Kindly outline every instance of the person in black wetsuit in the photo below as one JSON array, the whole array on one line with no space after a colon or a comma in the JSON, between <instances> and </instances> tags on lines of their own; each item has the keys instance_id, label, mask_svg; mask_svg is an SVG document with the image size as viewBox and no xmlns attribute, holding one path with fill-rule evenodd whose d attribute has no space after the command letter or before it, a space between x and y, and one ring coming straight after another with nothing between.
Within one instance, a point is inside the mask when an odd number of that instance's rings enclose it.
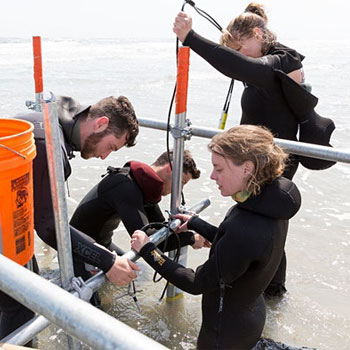
<instances>
[{"instance_id":1,"label":"person in black wetsuit","mask_svg":"<svg viewBox=\"0 0 350 350\"><path fill-rule=\"evenodd\" d=\"M314 110L318 100L303 86L304 80L302 66L304 56L292 49L276 41L276 36L266 27L267 19L263 6L255 3L250 3L244 12L231 21L221 38L221 45L203 38L192 29L192 18L182 11L176 17L173 29L184 46L188 46L224 75L243 82L245 88L241 98L242 114L240 124L249 124L265 126L278 138L296 141L299 130L299 141L314 143L329 146L330 137L335 127L331 119L321 117ZM283 176L292 179L297 170L300 161L308 169L323 169L333 166L333 162L298 156L291 154ZM284 252L279 269L267 289L265 295L270 297L283 295L286 291L285 285L286 273L286 256Z\"/></svg>"},{"instance_id":2,"label":"person in black wetsuit","mask_svg":"<svg viewBox=\"0 0 350 350\"><path fill-rule=\"evenodd\" d=\"M121 168L108 167L106 176L84 196L71 217L70 224L74 227L88 235L98 243L111 250L120 251L112 242L113 232L122 222L130 236L136 229L140 229L151 223L163 223L165 219L158 204L162 197L171 193L172 174L171 163L173 159L173 152L169 151L169 158L167 152L162 153L153 164L149 165L136 161L129 161ZM183 163L183 186L191 179L196 179L200 177L200 172L190 152L185 149ZM206 241L201 237L188 231L181 239L180 246L191 245L195 248L201 248ZM175 250L178 246L178 238L172 234L168 239L166 247L162 244L158 247L164 251ZM91 276L81 261L75 260L75 274L86 279ZM151 227L147 233L152 233Z\"/></svg>"},{"instance_id":3,"label":"person in black wetsuit","mask_svg":"<svg viewBox=\"0 0 350 350\"><path fill-rule=\"evenodd\" d=\"M197 216L191 216L180 214L175 216L185 221L179 231L190 229L199 233L212 243L208 260L194 271L171 260L154 246L143 231L138 230L132 235L131 245L145 261L161 275L176 286L191 294L202 294L202 323L197 344L197 349L226 349L247 350L252 348L260 338L265 322L265 306L263 293L277 269L283 253L289 220L297 213L301 204L300 194L295 184L290 180L280 176L284 170L286 155L281 148L274 144L272 135L266 128L250 125L241 125L215 135L209 145L212 155L213 170L210 177L217 183L222 196L231 196L237 202L228 212L224 220L218 228L204 221Z\"/></svg>"},{"instance_id":4,"label":"person in black wetsuit","mask_svg":"<svg viewBox=\"0 0 350 350\"><path fill-rule=\"evenodd\" d=\"M107 97L92 105L83 106L71 97L62 96L57 98L57 106L59 119L62 160L64 167L64 175L66 180L71 175L70 159L74 157L73 152L78 151L84 159L95 157L106 158L111 152L119 149L124 146L130 147L135 144L135 139L138 133L138 123L133 106L127 98L123 96L117 97ZM33 162L34 204L34 227L39 237L47 244L56 249L56 238L47 159L43 117L43 113L35 112L36 113L19 114L14 117L30 121L34 126L34 135L37 154ZM137 265L126 259L116 256L109 251L96 244L90 237L70 226L73 255L78 256L87 263L94 264L103 270L110 281L118 285L128 284L136 275L134 270L138 269ZM4 293L0 292L0 339L6 336L33 317L34 313ZM38 273L38 267L34 256L34 271Z\"/></svg>"}]
</instances>

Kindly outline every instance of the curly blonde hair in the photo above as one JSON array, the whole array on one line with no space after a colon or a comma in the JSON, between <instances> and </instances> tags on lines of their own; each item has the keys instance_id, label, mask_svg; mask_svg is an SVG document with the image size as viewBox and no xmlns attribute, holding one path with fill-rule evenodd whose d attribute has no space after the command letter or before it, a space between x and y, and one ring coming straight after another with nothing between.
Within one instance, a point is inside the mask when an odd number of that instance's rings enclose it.
<instances>
[{"instance_id":1,"label":"curly blonde hair","mask_svg":"<svg viewBox=\"0 0 350 350\"><path fill-rule=\"evenodd\" d=\"M254 166L254 172L247 178L244 190L251 192L256 195L260 192L263 185L271 182L276 178L282 175L288 155L278 146L274 142L272 133L266 128L262 126L248 125L240 125L227 130L214 136L208 146L209 150L223 157L231 160L235 165L239 166L247 161L251 161Z\"/></svg>"},{"instance_id":2,"label":"curly blonde hair","mask_svg":"<svg viewBox=\"0 0 350 350\"><path fill-rule=\"evenodd\" d=\"M277 39L275 34L267 28L268 19L265 12L263 5L251 2L247 7L244 12L232 20L228 25L226 29L223 33L220 39L221 44L236 50L240 45L240 41L253 37L255 28L259 28L262 33L262 54L265 55L271 46L275 43Z\"/></svg>"}]
</instances>

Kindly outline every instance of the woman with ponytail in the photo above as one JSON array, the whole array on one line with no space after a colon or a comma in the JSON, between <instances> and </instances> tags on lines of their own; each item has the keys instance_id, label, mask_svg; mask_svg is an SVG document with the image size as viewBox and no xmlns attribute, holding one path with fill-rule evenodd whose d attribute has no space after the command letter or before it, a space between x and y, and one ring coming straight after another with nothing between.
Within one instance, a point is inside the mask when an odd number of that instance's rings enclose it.
<instances>
[{"instance_id":1,"label":"woman with ponytail","mask_svg":"<svg viewBox=\"0 0 350 350\"><path fill-rule=\"evenodd\" d=\"M195 32L192 28L192 18L184 12L179 13L175 20L173 29L184 46L188 46L219 71L230 78L243 82L245 88L242 94L241 101L242 112L240 124L262 125L266 127L278 138L296 141L299 132L299 141L328 146L331 134L335 127L332 120L318 115L314 109L318 101L316 97L310 93L310 89L304 83L304 77L302 67L303 56L296 51L278 42L276 36L267 26L268 20L263 5L250 3L243 13L239 15L231 21L221 36L220 45L204 38ZM333 166L333 162L290 154L283 176L292 179L300 163L308 169L319 170ZM286 257L284 252L279 269L267 289L265 295L270 296L281 296L285 293Z\"/></svg>"}]
</instances>

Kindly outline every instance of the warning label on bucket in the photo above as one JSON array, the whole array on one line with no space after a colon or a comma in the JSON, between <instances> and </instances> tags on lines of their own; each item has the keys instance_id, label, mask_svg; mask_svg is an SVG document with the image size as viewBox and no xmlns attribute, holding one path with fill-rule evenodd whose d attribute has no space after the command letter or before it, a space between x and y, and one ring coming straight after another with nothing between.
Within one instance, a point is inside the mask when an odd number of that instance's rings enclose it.
<instances>
[{"instance_id":1,"label":"warning label on bucket","mask_svg":"<svg viewBox=\"0 0 350 350\"><path fill-rule=\"evenodd\" d=\"M11 180L11 189L12 191L16 191L20 188L29 184L29 173L27 173L22 176L18 178Z\"/></svg>"},{"instance_id":2,"label":"warning label on bucket","mask_svg":"<svg viewBox=\"0 0 350 350\"><path fill-rule=\"evenodd\" d=\"M13 194L12 196L14 201L13 222L13 233L16 238L16 255L26 249L26 244L25 235L28 231L30 226L30 213L26 205L29 194L28 190L29 180L29 173L27 173L22 176L18 178L11 180L11 190Z\"/></svg>"}]
</instances>

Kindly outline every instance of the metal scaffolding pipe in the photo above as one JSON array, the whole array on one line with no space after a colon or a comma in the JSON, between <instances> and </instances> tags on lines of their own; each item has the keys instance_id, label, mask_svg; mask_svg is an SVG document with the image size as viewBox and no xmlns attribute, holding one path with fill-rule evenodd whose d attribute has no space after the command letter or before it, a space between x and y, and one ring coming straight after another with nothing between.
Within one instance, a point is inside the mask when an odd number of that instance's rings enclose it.
<instances>
[{"instance_id":1,"label":"metal scaffolding pipe","mask_svg":"<svg viewBox=\"0 0 350 350\"><path fill-rule=\"evenodd\" d=\"M185 133L187 104L188 84L189 67L190 47L183 46L178 49L177 56L177 76L176 83L175 106L175 126L171 131L173 138L173 151L172 174L171 194L170 205L170 211L173 215L177 212L180 205L181 194L182 190L183 168ZM183 265L186 265L187 257L187 247L181 247L178 259ZM167 297L172 298L181 291L179 290L170 283L167 288ZM168 254L171 259L175 260L176 251L172 250Z\"/></svg>"},{"instance_id":2,"label":"metal scaffolding pipe","mask_svg":"<svg viewBox=\"0 0 350 350\"><path fill-rule=\"evenodd\" d=\"M60 266L61 282L64 289L68 289L74 276L70 231L69 228L69 219L65 191L65 186L64 173L62 161L62 155L57 107L55 102L48 103L44 102L43 105L43 110L45 126L46 147L47 151L48 164L50 179L50 183L53 205L58 256Z\"/></svg>"},{"instance_id":3,"label":"metal scaffolding pipe","mask_svg":"<svg viewBox=\"0 0 350 350\"><path fill-rule=\"evenodd\" d=\"M327 160L340 162L345 163L350 163L350 150L342 150L332 147L318 145L296 141L287 140L283 139L275 138L275 142L285 150L286 152L295 154ZM194 136L206 138L211 138L218 133L224 132L223 130L212 128L200 127L191 125L190 130L191 135ZM140 126L161 130L167 130L167 123L152 119L139 119Z\"/></svg>"},{"instance_id":4,"label":"metal scaffolding pipe","mask_svg":"<svg viewBox=\"0 0 350 350\"><path fill-rule=\"evenodd\" d=\"M50 321L42 316L36 316L35 318L29 321L3 339L2 341L7 343L21 345L25 344L32 339L35 335L39 333L50 325ZM106 282L106 278L103 272L101 271L89 279L85 283L94 292L98 290L102 284ZM150 235L150 240L156 245L157 245L164 241L168 235L169 229L165 227ZM210 205L210 199L205 199L196 203L188 209L189 212L200 213ZM132 249L123 255L123 256L135 262L139 259L139 255ZM176 230L176 228L180 226L181 222L179 219L173 219L169 224L170 230ZM72 295L78 296L78 292L72 291Z\"/></svg>"},{"instance_id":5,"label":"metal scaffolding pipe","mask_svg":"<svg viewBox=\"0 0 350 350\"><path fill-rule=\"evenodd\" d=\"M15 345L22 345L26 344L31 340L38 334L50 325L50 321L41 315L36 315L36 316L8 335L2 339L1 338L1 343L5 343Z\"/></svg>"},{"instance_id":6,"label":"metal scaffolding pipe","mask_svg":"<svg viewBox=\"0 0 350 350\"><path fill-rule=\"evenodd\" d=\"M17 329L2 339L1 338L1 342L6 343L19 345L23 345L27 343L35 337L38 334L49 326L51 323L48 319L41 315L37 315L32 319L27 322ZM100 288L102 284L106 282L106 278L103 272L101 271L95 275L85 282L87 286L94 292ZM73 296L79 296L78 292L74 291L70 292Z\"/></svg>"},{"instance_id":7,"label":"metal scaffolding pipe","mask_svg":"<svg viewBox=\"0 0 350 350\"><path fill-rule=\"evenodd\" d=\"M170 204L170 210L174 215L178 207L179 209L182 189L183 160L184 156L184 137L180 135L181 130L185 129L185 119L186 113L182 113L175 116L175 126L173 130L178 130L178 136L174 137L173 150L172 173L171 199Z\"/></svg>"},{"instance_id":8,"label":"metal scaffolding pipe","mask_svg":"<svg viewBox=\"0 0 350 350\"><path fill-rule=\"evenodd\" d=\"M137 350L150 349L158 350L167 348L145 336L140 333L89 304L73 296L61 288L0 254L0 289L10 295L21 303L34 311L43 315L48 319L63 329L69 334L92 347L98 349L110 350L121 349Z\"/></svg>"},{"instance_id":9,"label":"metal scaffolding pipe","mask_svg":"<svg viewBox=\"0 0 350 350\"><path fill-rule=\"evenodd\" d=\"M50 184L54 215L58 258L60 269L61 283L64 289L68 289L74 276L70 231L69 228L69 219L65 191L65 186L64 171L62 161L62 154L57 107L55 102L50 102L44 101L42 105L44 119L47 157L50 179ZM75 339L68 337L68 343L69 349L78 350L82 347Z\"/></svg>"}]
</instances>

